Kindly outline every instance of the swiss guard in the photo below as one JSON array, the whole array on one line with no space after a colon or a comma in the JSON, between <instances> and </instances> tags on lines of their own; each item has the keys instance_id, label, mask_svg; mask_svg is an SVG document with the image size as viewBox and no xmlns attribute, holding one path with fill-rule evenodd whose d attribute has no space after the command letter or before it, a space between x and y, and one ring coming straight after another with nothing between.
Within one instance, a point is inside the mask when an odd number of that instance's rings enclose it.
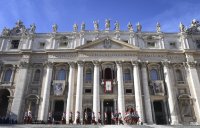
<instances>
[{"instance_id":1,"label":"swiss guard","mask_svg":"<svg viewBox=\"0 0 200 128\"><path fill-rule=\"evenodd\" d=\"M98 124L101 124L101 114L102 113L98 112Z\"/></svg>"},{"instance_id":2,"label":"swiss guard","mask_svg":"<svg viewBox=\"0 0 200 128\"><path fill-rule=\"evenodd\" d=\"M48 124L52 124L52 113L50 111L48 114Z\"/></svg>"},{"instance_id":3,"label":"swiss guard","mask_svg":"<svg viewBox=\"0 0 200 128\"><path fill-rule=\"evenodd\" d=\"M69 124L73 124L73 114L74 113L70 112L69 119Z\"/></svg>"},{"instance_id":4,"label":"swiss guard","mask_svg":"<svg viewBox=\"0 0 200 128\"><path fill-rule=\"evenodd\" d=\"M94 114L94 112L92 112L92 124L96 124L95 118L96 118Z\"/></svg>"},{"instance_id":5,"label":"swiss guard","mask_svg":"<svg viewBox=\"0 0 200 128\"><path fill-rule=\"evenodd\" d=\"M25 112L24 117L24 124L27 124L28 122L28 112Z\"/></svg>"},{"instance_id":6,"label":"swiss guard","mask_svg":"<svg viewBox=\"0 0 200 128\"><path fill-rule=\"evenodd\" d=\"M107 113L105 111L104 116L104 124L107 124Z\"/></svg>"},{"instance_id":7,"label":"swiss guard","mask_svg":"<svg viewBox=\"0 0 200 128\"><path fill-rule=\"evenodd\" d=\"M118 115L119 125L122 124L123 126L123 122L122 118L121 113L118 113Z\"/></svg>"},{"instance_id":8,"label":"swiss guard","mask_svg":"<svg viewBox=\"0 0 200 128\"><path fill-rule=\"evenodd\" d=\"M32 113L29 109L28 114L28 124L31 124L32 122Z\"/></svg>"},{"instance_id":9,"label":"swiss guard","mask_svg":"<svg viewBox=\"0 0 200 128\"><path fill-rule=\"evenodd\" d=\"M76 122L76 124L81 124L80 119L80 113L81 112L77 111Z\"/></svg>"},{"instance_id":10,"label":"swiss guard","mask_svg":"<svg viewBox=\"0 0 200 128\"><path fill-rule=\"evenodd\" d=\"M83 124L87 124L88 122L88 116L86 111L84 114L84 119Z\"/></svg>"},{"instance_id":11,"label":"swiss guard","mask_svg":"<svg viewBox=\"0 0 200 128\"><path fill-rule=\"evenodd\" d=\"M62 118L61 122L62 120L62 124L66 124L66 114L67 113L63 112Z\"/></svg>"}]
</instances>

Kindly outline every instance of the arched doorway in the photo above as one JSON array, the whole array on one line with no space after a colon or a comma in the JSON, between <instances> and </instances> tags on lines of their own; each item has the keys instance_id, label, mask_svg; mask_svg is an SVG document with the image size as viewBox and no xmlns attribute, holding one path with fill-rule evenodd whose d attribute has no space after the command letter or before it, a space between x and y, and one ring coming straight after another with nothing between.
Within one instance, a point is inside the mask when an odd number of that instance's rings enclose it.
<instances>
[{"instance_id":1,"label":"arched doorway","mask_svg":"<svg viewBox=\"0 0 200 128\"><path fill-rule=\"evenodd\" d=\"M105 70L104 79L108 80L112 79L112 72L111 68L106 68Z\"/></svg>"},{"instance_id":2,"label":"arched doorway","mask_svg":"<svg viewBox=\"0 0 200 128\"><path fill-rule=\"evenodd\" d=\"M8 105L9 101L9 97L7 96L10 96L10 92L6 89L1 89L0 92L0 117L5 117L7 113Z\"/></svg>"},{"instance_id":3,"label":"arched doorway","mask_svg":"<svg viewBox=\"0 0 200 128\"><path fill-rule=\"evenodd\" d=\"M92 110L90 108L86 108L85 110L84 108L84 113L83 114L84 116L83 117L85 121L85 113L87 113L87 119L86 124L91 124L92 118Z\"/></svg>"}]
</instances>

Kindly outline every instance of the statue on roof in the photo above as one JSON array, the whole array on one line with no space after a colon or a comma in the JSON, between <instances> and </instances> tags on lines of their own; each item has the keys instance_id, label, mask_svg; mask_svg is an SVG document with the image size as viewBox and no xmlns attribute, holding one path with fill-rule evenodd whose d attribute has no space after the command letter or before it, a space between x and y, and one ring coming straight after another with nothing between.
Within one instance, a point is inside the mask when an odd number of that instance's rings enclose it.
<instances>
[{"instance_id":1,"label":"statue on roof","mask_svg":"<svg viewBox=\"0 0 200 128\"><path fill-rule=\"evenodd\" d=\"M161 31L161 26L159 22L157 22L156 27L157 34L158 33L162 32Z\"/></svg>"},{"instance_id":2,"label":"statue on roof","mask_svg":"<svg viewBox=\"0 0 200 128\"><path fill-rule=\"evenodd\" d=\"M120 29L120 25L118 21L116 21L114 25L115 25L115 28L113 28L117 31L121 30Z\"/></svg>"},{"instance_id":3,"label":"statue on roof","mask_svg":"<svg viewBox=\"0 0 200 128\"><path fill-rule=\"evenodd\" d=\"M82 22L81 27L81 31L85 31L85 24L86 23Z\"/></svg>"},{"instance_id":4,"label":"statue on roof","mask_svg":"<svg viewBox=\"0 0 200 128\"><path fill-rule=\"evenodd\" d=\"M94 26L94 30L97 31L99 30L99 25L98 21L93 21Z\"/></svg>"},{"instance_id":5,"label":"statue on roof","mask_svg":"<svg viewBox=\"0 0 200 128\"><path fill-rule=\"evenodd\" d=\"M10 34L10 30L5 27L4 28L2 32L3 37L4 36L8 36Z\"/></svg>"},{"instance_id":6,"label":"statue on roof","mask_svg":"<svg viewBox=\"0 0 200 128\"><path fill-rule=\"evenodd\" d=\"M78 26L79 25L75 24L73 26L73 31L76 32L78 31Z\"/></svg>"},{"instance_id":7,"label":"statue on roof","mask_svg":"<svg viewBox=\"0 0 200 128\"><path fill-rule=\"evenodd\" d=\"M185 27L180 21L179 28L180 32L185 32Z\"/></svg>"},{"instance_id":8,"label":"statue on roof","mask_svg":"<svg viewBox=\"0 0 200 128\"><path fill-rule=\"evenodd\" d=\"M130 21L127 26L129 31L132 32L133 30L133 26Z\"/></svg>"},{"instance_id":9,"label":"statue on roof","mask_svg":"<svg viewBox=\"0 0 200 128\"><path fill-rule=\"evenodd\" d=\"M22 21L20 20L19 19L16 23L16 27L20 27L19 28L24 26Z\"/></svg>"},{"instance_id":10,"label":"statue on roof","mask_svg":"<svg viewBox=\"0 0 200 128\"><path fill-rule=\"evenodd\" d=\"M58 28L58 25L56 24L54 24L52 25L53 33L56 33Z\"/></svg>"},{"instance_id":11,"label":"statue on roof","mask_svg":"<svg viewBox=\"0 0 200 128\"><path fill-rule=\"evenodd\" d=\"M110 20L106 19L105 22L105 30L110 30Z\"/></svg>"},{"instance_id":12,"label":"statue on roof","mask_svg":"<svg viewBox=\"0 0 200 128\"><path fill-rule=\"evenodd\" d=\"M36 27L34 23L31 25L30 26L30 33L35 33Z\"/></svg>"},{"instance_id":13,"label":"statue on roof","mask_svg":"<svg viewBox=\"0 0 200 128\"><path fill-rule=\"evenodd\" d=\"M142 26L138 21L137 26L137 32L141 32L142 30Z\"/></svg>"},{"instance_id":14,"label":"statue on roof","mask_svg":"<svg viewBox=\"0 0 200 128\"><path fill-rule=\"evenodd\" d=\"M187 34L197 34L198 33L199 35L200 31L200 25L199 21L198 21L195 19L193 19L191 23L190 28L189 27L186 31Z\"/></svg>"}]
</instances>

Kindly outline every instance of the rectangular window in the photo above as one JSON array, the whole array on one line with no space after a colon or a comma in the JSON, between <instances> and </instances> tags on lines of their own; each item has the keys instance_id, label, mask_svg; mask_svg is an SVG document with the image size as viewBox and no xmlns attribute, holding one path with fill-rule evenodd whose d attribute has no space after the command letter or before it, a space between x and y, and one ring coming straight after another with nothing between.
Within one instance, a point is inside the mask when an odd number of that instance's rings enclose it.
<instances>
[{"instance_id":1,"label":"rectangular window","mask_svg":"<svg viewBox=\"0 0 200 128\"><path fill-rule=\"evenodd\" d=\"M176 48L176 42L171 42L169 43L170 47L171 48Z\"/></svg>"},{"instance_id":2,"label":"rectangular window","mask_svg":"<svg viewBox=\"0 0 200 128\"><path fill-rule=\"evenodd\" d=\"M126 93L129 94L133 93L132 92L132 89L126 89Z\"/></svg>"},{"instance_id":3,"label":"rectangular window","mask_svg":"<svg viewBox=\"0 0 200 128\"><path fill-rule=\"evenodd\" d=\"M60 42L59 47L64 48L62 47L67 47L68 43L69 42Z\"/></svg>"},{"instance_id":4,"label":"rectangular window","mask_svg":"<svg viewBox=\"0 0 200 128\"><path fill-rule=\"evenodd\" d=\"M123 42L128 43L128 40L123 40Z\"/></svg>"},{"instance_id":5,"label":"rectangular window","mask_svg":"<svg viewBox=\"0 0 200 128\"><path fill-rule=\"evenodd\" d=\"M85 89L85 93L92 93L92 89Z\"/></svg>"},{"instance_id":6,"label":"rectangular window","mask_svg":"<svg viewBox=\"0 0 200 128\"><path fill-rule=\"evenodd\" d=\"M45 47L45 42L40 42L39 45L39 49L44 49Z\"/></svg>"},{"instance_id":7,"label":"rectangular window","mask_svg":"<svg viewBox=\"0 0 200 128\"><path fill-rule=\"evenodd\" d=\"M200 49L200 40L196 40L196 45L197 49Z\"/></svg>"},{"instance_id":8,"label":"rectangular window","mask_svg":"<svg viewBox=\"0 0 200 128\"><path fill-rule=\"evenodd\" d=\"M89 40L86 42L89 43L93 41Z\"/></svg>"},{"instance_id":9,"label":"rectangular window","mask_svg":"<svg viewBox=\"0 0 200 128\"><path fill-rule=\"evenodd\" d=\"M10 49L18 49L20 40L12 40Z\"/></svg>"},{"instance_id":10,"label":"rectangular window","mask_svg":"<svg viewBox=\"0 0 200 128\"><path fill-rule=\"evenodd\" d=\"M147 46L150 47L155 47L155 42L147 42Z\"/></svg>"}]
</instances>

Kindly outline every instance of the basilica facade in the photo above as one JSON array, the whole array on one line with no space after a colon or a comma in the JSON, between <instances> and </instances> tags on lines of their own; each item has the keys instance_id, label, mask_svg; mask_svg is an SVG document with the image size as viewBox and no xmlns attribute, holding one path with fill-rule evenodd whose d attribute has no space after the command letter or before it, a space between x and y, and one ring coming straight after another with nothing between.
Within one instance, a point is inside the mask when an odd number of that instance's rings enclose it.
<instances>
[{"instance_id":1,"label":"basilica facade","mask_svg":"<svg viewBox=\"0 0 200 128\"><path fill-rule=\"evenodd\" d=\"M64 112L66 121L68 125L71 112L74 121L77 116L77 112L80 112L80 116L81 122L85 118L84 114L88 112L88 118L91 118L92 111L97 118L99 112L103 121L106 117L109 125L111 122L111 113L121 113L122 119L124 120L127 110L132 109L138 114L140 122L151 124L200 124L200 26L198 20L193 20L188 30L181 22L179 28L181 32L173 33L166 33L161 31L161 25L157 23L155 32L142 32L142 25L138 23L135 29L130 22L127 26L127 30L120 30L120 25L117 21L112 27L109 20L105 20L105 30L100 30L98 21L93 21L94 30L86 30L85 23L80 24L80 30L77 24L74 24L72 32L58 32L58 26L54 24L50 33L35 33L36 27L33 23L28 29L24 26L22 21L18 21L12 29L4 28L0 37L0 117L7 117L15 119L22 124L24 115L27 111L31 111L33 120L42 120L46 122L50 112L55 121L60 121ZM104 116L107 112L107 117Z\"/></svg>"}]
</instances>

